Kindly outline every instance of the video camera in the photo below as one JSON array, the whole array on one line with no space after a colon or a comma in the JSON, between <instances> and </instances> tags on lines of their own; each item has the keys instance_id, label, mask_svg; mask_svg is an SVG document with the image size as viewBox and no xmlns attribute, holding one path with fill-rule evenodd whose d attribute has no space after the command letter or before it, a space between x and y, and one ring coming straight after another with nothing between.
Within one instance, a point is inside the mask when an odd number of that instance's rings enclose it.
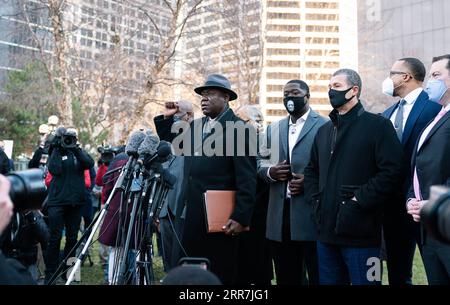
<instances>
[{"instance_id":1,"label":"video camera","mask_svg":"<svg viewBox=\"0 0 450 305\"><path fill-rule=\"evenodd\" d=\"M431 186L430 201L422 208L421 215L422 220L427 230L431 234L437 239L445 243L450 244L450 188L442 186Z\"/></svg>"},{"instance_id":2,"label":"video camera","mask_svg":"<svg viewBox=\"0 0 450 305\"><path fill-rule=\"evenodd\" d=\"M9 194L14 206L14 210L17 212L22 212L28 210L34 210L41 209L43 203L47 195L47 189L44 182L44 172L40 169L32 169L26 171L9 173L6 177L10 181L11 186Z\"/></svg>"},{"instance_id":3,"label":"video camera","mask_svg":"<svg viewBox=\"0 0 450 305\"><path fill-rule=\"evenodd\" d=\"M97 151L101 154L100 158L102 162L106 165L109 165L110 163L119 152L121 148L117 147L106 146L104 147L98 147Z\"/></svg>"},{"instance_id":4,"label":"video camera","mask_svg":"<svg viewBox=\"0 0 450 305\"><path fill-rule=\"evenodd\" d=\"M61 147L61 148L68 149L76 148L77 146L78 139L76 130L72 128L67 129L63 127L59 127L54 134L53 134L49 137L48 141L50 145L50 149Z\"/></svg>"}]
</instances>

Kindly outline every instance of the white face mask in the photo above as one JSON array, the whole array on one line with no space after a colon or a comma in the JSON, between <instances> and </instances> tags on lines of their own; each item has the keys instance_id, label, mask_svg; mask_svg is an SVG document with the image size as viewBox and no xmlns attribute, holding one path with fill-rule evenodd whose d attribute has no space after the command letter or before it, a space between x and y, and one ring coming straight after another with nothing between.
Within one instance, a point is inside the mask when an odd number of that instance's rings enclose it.
<instances>
[{"instance_id":1,"label":"white face mask","mask_svg":"<svg viewBox=\"0 0 450 305\"><path fill-rule=\"evenodd\" d=\"M394 96L394 92L395 88L394 89L394 84L393 80L389 77L385 79L382 85L382 92L387 95L392 97Z\"/></svg>"}]
</instances>

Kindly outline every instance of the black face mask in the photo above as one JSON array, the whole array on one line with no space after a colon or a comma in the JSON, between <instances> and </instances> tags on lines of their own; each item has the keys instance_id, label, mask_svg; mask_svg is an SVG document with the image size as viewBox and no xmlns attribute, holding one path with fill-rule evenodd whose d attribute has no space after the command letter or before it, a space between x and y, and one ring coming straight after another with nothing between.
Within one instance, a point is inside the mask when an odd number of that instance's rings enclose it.
<instances>
[{"instance_id":1,"label":"black face mask","mask_svg":"<svg viewBox=\"0 0 450 305\"><path fill-rule=\"evenodd\" d=\"M301 111L305 106L307 102L305 96L301 97L300 97L289 96L284 98L284 104L289 114L294 115L299 114Z\"/></svg>"},{"instance_id":2,"label":"black face mask","mask_svg":"<svg viewBox=\"0 0 450 305\"><path fill-rule=\"evenodd\" d=\"M347 99L345 96L349 91L353 89L353 87L352 87L347 90L341 91L340 91L332 89L329 90L329 94L330 102L333 108L336 109L337 109L341 107L351 101L355 96L351 96L353 97Z\"/></svg>"}]
</instances>

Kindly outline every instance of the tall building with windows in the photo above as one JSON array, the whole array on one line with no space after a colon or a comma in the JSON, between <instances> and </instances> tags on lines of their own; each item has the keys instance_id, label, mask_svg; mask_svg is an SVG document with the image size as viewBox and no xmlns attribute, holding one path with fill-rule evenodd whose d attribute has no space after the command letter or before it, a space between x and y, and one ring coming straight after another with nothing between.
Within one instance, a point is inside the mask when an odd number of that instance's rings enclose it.
<instances>
[{"instance_id":1,"label":"tall building with windows","mask_svg":"<svg viewBox=\"0 0 450 305\"><path fill-rule=\"evenodd\" d=\"M261 22L261 0L225 0L221 1L211 0L204 0L199 7L198 12L186 25L187 30L183 42L184 48L179 52L184 64L181 70L187 74L194 75L193 83L201 81L206 74L217 73L226 75L239 95L238 103L258 103L260 69L262 57Z\"/></svg>"},{"instance_id":2,"label":"tall building with windows","mask_svg":"<svg viewBox=\"0 0 450 305\"><path fill-rule=\"evenodd\" d=\"M161 43L161 38L167 34L171 19L171 13L161 0L136 0L130 1L108 0L73 0L64 2L63 11L63 16L70 41L71 56L80 61L83 68L94 69L96 61L114 47L118 47L129 55L130 74L128 78L144 82L143 61L155 62ZM35 0L4 0L0 6L0 85L8 70L21 68L26 62L42 55L37 44L41 43L45 53L51 54L53 42L51 23L47 7L43 2Z\"/></svg>"},{"instance_id":3,"label":"tall building with windows","mask_svg":"<svg viewBox=\"0 0 450 305\"><path fill-rule=\"evenodd\" d=\"M414 1L392 0L378 0L376 1L358 1L358 25L359 47L359 67L363 80L364 88L362 98L370 110L374 112L381 112L397 100L388 97L382 93L381 86L384 79L389 76L389 71L396 60L406 57L416 57L423 61L428 71L433 57L449 53L450 39L450 0L430 0Z\"/></svg>"},{"instance_id":4,"label":"tall building with windows","mask_svg":"<svg viewBox=\"0 0 450 305\"><path fill-rule=\"evenodd\" d=\"M311 99L310 103L313 109L326 114L331 110L328 97L328 83L333 72L340 68L357 68L356 1L352 0L347 1L332 0L328 1L290 0L282 1L264 1L262 20L264 29L264 61L260 91L260 101L268 123L278 120L286 114L283 102L283 87L289 80L296 79L304 80L309 84L311 91Z\"/></svg>"},{"instance_id":5,"label":"tall building with windows","mask_svg":"<svg viewBox=\"0 0 450 305\"><path fill-rule=\"evenodd\" d=\"M320 0L316 1L306 0L280 0L248 1L245 11L238 5L245 1L221 1L222 6L214 9L221 11L222 15L214 14L212 0L204 2L205 10L191 21L187 28L192 28L186 40L185 50L189 64L201 70L201 75L214 72L225 74L239 90L243 82L240 74L244 69L236 60L248 61L253 75L257 80L257 97L254 102L260 104L268 124L287 115L283 103L283 87L290 79L301 79L307 81L311 88L312 108L327 114L331 109L328 99L328 84L332 73L342 67L357 69L358 65L357 22L356 0ZM229 15L242 17L247 15L244 29L249 29L243 36L235 22L225 22ZM244 39L250 50L248 58L242 55L242 43Z\"/></svg>"}]
</instances>

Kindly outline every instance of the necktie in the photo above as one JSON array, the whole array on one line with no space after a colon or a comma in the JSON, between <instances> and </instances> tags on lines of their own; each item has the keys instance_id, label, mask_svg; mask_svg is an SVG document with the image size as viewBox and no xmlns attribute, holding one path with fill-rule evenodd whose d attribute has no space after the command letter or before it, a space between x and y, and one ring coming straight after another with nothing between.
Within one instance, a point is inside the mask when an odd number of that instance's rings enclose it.
<instances>
[{"instance_id":1,"label":"necktie","mask_svg":"<svg viewBox=\"0 0 450 305\"><path fill-rule=\"evenodd\" d=\"M415 198L419 200L422 200L422 198L420 190L420 184L418 178L417 169L417 165L414 170L413 184L414 190ZM426 130L427 130L431 131L434 127L439 121L447 112L445 109L438 114L434 120ZM420 145L419 148L417 149L420 149Z\"/></svg>"},{"instance_id":2,"label":"necktie","mask_svg":"<svg viewBox=\"0 0 450 305\"><path fill-rule=\"evenodd\" d=\"M402 142L403 128L403 121L404 109L404 105L406 102L405 100L401 100L399 104L397 114L396 114L394 126L397 134L398 139Z\"/></svg>"}]
</instances>

